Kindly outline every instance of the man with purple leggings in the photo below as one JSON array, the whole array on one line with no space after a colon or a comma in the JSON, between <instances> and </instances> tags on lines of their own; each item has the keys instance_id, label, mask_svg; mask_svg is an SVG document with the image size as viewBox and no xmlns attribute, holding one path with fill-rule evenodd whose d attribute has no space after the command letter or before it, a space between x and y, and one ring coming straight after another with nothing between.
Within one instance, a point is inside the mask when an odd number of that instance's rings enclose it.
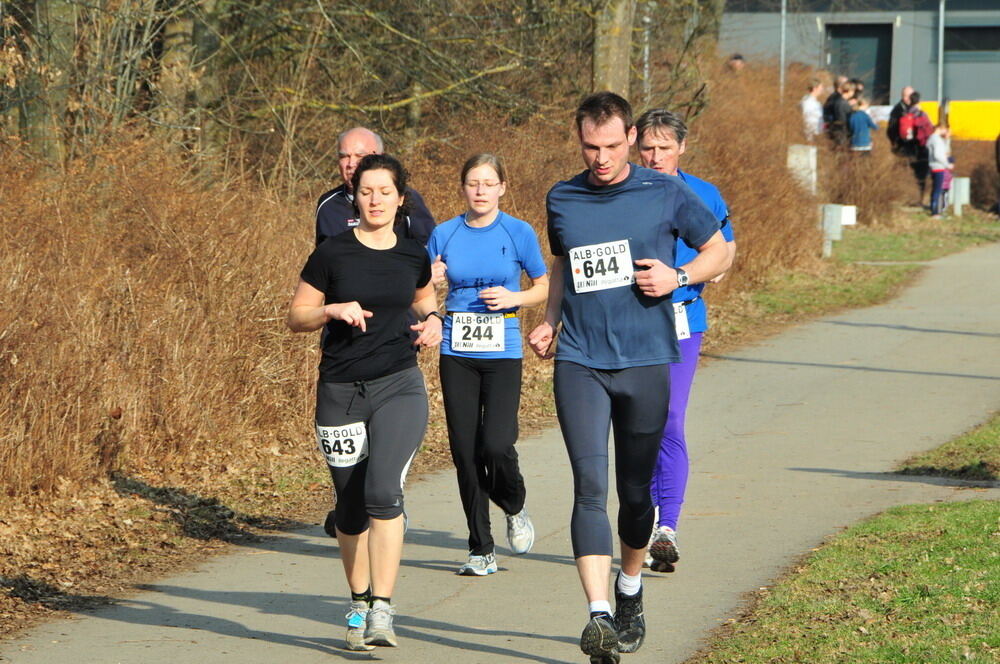
<instances>
[{"instance_id":1,"label":"man with purple leggings","mask_svg":"<svg viewBox=\"0 0 1000 664\"><path fill-rule=\"evenodd\" d=\"M653 503L658 509L658 521L652 535L646 562L653 571L672 572L679 557L676 538L677 524L687 482L689 465L685 435L686 410L699 356L702 337L707 328L706 306L701 296L705 283L680 287L673 292L676 330L682 362L670 365L670 395L668 416L651 485ZM722 225L721 229L729 254L729 265L735 255L735 244L726 204L715 186L679 170L679 160L686 148L687 127L678 115L662 109L652 109L644 113L637 122L639 154L643 166L682 179L708 207ZM683 265L698 253L678 237L675 252L676 265ZM725 275L721 275L712 282L718 282Z\"/></svg>"}]
</instances>

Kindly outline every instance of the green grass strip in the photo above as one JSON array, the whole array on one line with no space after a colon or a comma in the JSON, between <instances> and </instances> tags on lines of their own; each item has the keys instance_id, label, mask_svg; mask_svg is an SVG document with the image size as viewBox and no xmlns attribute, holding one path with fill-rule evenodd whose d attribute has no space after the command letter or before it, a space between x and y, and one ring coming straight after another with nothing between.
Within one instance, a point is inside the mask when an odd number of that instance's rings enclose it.
<instances>
[{"instance_id":1,"label":"green grass strip","mask_svg":"<svg viewBox=\"0 0 1000 664\"><path fill-rule=\"evenodd\" d=\"M855 525L818 550L804 565L765 593L750 614L733 624L709 651L689 660L689 664L725 663L858 664L985 662L1000 662L1000 624L996 608L1000 606L1000 500L898 507Z\"/></svg>"},{"instance_id":2,"label":"green grass strip","mask_svg":"<svg viewBox=\"0 0 1000 664\"><path fill-rule=\"evenodd\" d=\"M896 471L906 474L939 475L974 480L1000 480L1000 413L996 413L990 421L955 439L933 450L915 456L903 462Z\"/></svg>"},{"instance_id":3,"label":"green grass strip","mask_svg":"<svg viewBox=\"0 0 1000 664\"><path fill-rule=\"evenodd\" d=\"M909 213L907 222L900 227L865 227L845 228L842 241L835 243L833 255L835 259L849 263L857 261L927 261L982 244L1000 241L1000 221L995 217L972 211L964 216L933 220L924 212Z\"/></svg>"}]
</instances>

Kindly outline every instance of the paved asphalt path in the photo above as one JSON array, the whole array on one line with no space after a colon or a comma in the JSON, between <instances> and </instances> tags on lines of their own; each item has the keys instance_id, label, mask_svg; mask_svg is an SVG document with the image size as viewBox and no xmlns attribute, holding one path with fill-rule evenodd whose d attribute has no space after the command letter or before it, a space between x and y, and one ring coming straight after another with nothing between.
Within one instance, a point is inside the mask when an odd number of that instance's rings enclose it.
<instances>
[{"instance_id":1,"label":"paved asphalt path","mask_svg":"<svg viewBox=\"0 0 1000 664\"><path fill-rule=\"evenodd\" d=\"M936 446L983 420L1000 404L1000 244L934 261L917 284L891 303L806 323L760 344L710 359L696 380L689 421L693 468L680 530L681 559L676 574L645 574L648 637L644 649L622 661L666 664L690 657L714 626L737 614L743 594L769 583L793 561L848 524L895 504L1000 497L1000 491L935 479L887 474L896 462L912 453ZM452 473L445 472L412 481L408 491L409 530L397 592L399 648L354 654L341 649L347 593L334 542L317 527L234 549L232 554L211 559L194 572L160 580L112 607L44 625L0 647L0 659L23 664L74 662L81 664L218 662L307 664L370 659L404 663L584 662L576 644L587 614L569 549L571 481L559 431L554 430L519 444L538 538L531 554L515 558L499 550L501 573L484 578L457 577L453 572L466 553L463 518ZM494 513L498 542L504 542L502 516Z\"/></svg>"}]
</instances>

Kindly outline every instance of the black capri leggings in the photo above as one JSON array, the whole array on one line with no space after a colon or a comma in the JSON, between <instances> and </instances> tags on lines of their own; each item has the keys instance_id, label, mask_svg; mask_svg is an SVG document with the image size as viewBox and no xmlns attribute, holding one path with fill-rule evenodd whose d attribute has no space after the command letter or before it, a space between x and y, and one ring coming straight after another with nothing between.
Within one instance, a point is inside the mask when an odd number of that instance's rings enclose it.
<instances>
[{"instance_id":1,"label":"black capri leggings","mask_svg":"<svg viewBox=\"0 0 1000 664\"><path fill-rule=\"evenodd\" d=\"M428 420L428 402L422 374L418 368L413 367L372 380L341 383L319 382L317 389L316 426L318 443L326 459L338 498L336 509L336 527L347 535L358 535L368 529L368 518L391 519L403 514L403 484L411 462L424 436Z\"/></svg>"},{"instance_id":2,"label":"black capri leggings","mask_svg":"<svg viewBox=\"0 0 1000 664\"><path fill-rule=\"evenodd\" d=\"M554 376L554 388L558 418L571 463L574 479L574 502L571 524L571 535L575 557L590 555L613 555L612 533L607 514L609 428L614 427L616 484L619 499L618 532L620 537L630 548L639 549L646 547L653 525L654 514L649 488L668 411L670 382L669 365L664 364L613 370L601 370L566 361L556 361Z\"/></svg>"},{"instance_id":3,"label":"black capri leggings","mask_svg":"<svg viewBox=\"0 0 1000 664\"><path fill-rule=\"evenodd\" d=\"M494 551L494 542L490 529L489 502L493 501L507 514L516 514L524 508L525 488L514 446L518 436L518 411L520 398L522 363L521 358L473 359L442 354L440 358L440 375L452 457L456 468L460 494L469 530L469 550L472 555L484 555Z\"/></svg>"}]
</instances>

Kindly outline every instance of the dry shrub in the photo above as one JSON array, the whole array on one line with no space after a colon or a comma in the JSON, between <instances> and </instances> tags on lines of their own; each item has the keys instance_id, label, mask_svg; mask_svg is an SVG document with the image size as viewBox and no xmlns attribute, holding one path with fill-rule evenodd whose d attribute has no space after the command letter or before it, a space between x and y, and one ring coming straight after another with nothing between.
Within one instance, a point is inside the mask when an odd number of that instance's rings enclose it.
<instances>
[{"instance_id":1,"label":"dry shrub","mask_svg":"<svg viewBox=\"0 0 1000 664\"><path fill-rule=\"evenodd\" d=\"M859 224L870 225L891 224L893 214L900 204L916 203L921 196L916 180L907 160L891 152L884 130L873 131L873 149L869 155L861 155L845 150L834 148L827 139L820 142L820 175L823 201L857 206L857 219ZM929 196L931 181L927 179L927 191Z\"/></svg>"},{"instance_id":2,"label":"dry shrub","mask_svg":"<svg viewBox=\"0 0 1000 664\"><path fill-rule=\"evenodd\" d=\"M318 359L317 335L292 335L282 322L296 276L311 248L314 200L329 183L301 182L298 194L279 195L248 183L206 184L188 170L185 160L150 139L124 139L61 176L43 172L11 154L0 165L0 190L5 216L0 243L0 379L7 388L0 396L0 486L11 496L89 485L117 469L176 484L220 474L246 478L269 467L275 457L311 457L312 392ZM737 265L723 285L711 288L715 303L762 284L767 273L813 266L820 246L815 201L796 184L785 168L786 145L799 140L799 116L793 102L779 108L771 91L777 88L774 72L750 69L715 81L717 102L693 122L684 169L716 183L731 207L740 249ZM464 115L400 154L439 221L463 211L457 178L461 163L473 152L494 151L506 157L511 185L503 209L534 224L545 247L544 195L554 182L571 176L583 168L572 127L572 98L559 116L510 121ZM420 354L431 397L431 426L418 467L448 463L434 352ZM536 421L550 411L551 364L526 357L523 404ZM530 331L543 313L540 307L523 313L523 328Z\"/></svg>"},{"instance_id":3,"label":"dry shrub","mask_svg":"<svg viewBox=\"0 0 1000 664\"><path fill-rule=\"evenodd\" d=\"M682 169L716 184L729 206L738 248L737 262L723 284L709 288L715 303L726 298L730 290L751 288L761 282L768 273L807 265L818 257L821 239L817 226L816 200L792 178L786 166L788 145L801 142L801 116L793 101L777 104L778 83L775 70L761 67L744 69L740 74L722 73L715 82L714 103L691 124Z\"/></svg>"},{"instance_id":4,"label":"dry shrub","mask_svg":"<svg viewBox=\"0 0 1000 664\"><path fill-rule=\"evenodd\" d=\"M955 159L955 176L971 177L971 204L978 209L998 211L998 202L1000 202L1000 174L997 170L996 144L991 141L952 141L952 152Z\"/></svg>"},{"instance_id":5,"label":"dry shrub","mask_svg":"<svg viewBox=\"0 0 1000 664\"><path fill-rule=\"evenodd\" d=\"M310 235L307 204L277 201L251 186L202 186L186 171L181 159L149 141L129 141L72 167L63 177L34 171L24 162L5 158L0 175L0 193L7 218L0 241L0 341L0 380L6 387L0 398L0 483L8 494L51 490L61 479L85 483L121 467L157 469L203 463L209 449L245 464L280 451L308 430L309 378L314 370L315 343L287 333L282 322L294 276L290 258L304 255Z\"/></svg>"}]
</instances>

